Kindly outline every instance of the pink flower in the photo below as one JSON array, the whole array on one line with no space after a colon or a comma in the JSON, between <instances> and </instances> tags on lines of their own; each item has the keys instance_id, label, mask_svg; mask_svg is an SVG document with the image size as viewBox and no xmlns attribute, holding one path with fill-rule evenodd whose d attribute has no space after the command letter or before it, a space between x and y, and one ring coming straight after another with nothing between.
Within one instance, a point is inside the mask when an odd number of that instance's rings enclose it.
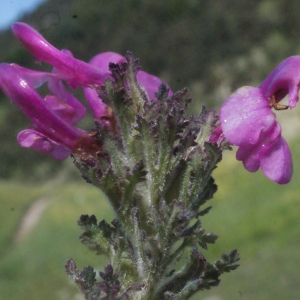
<instances>
[{"instance_id":1,"label":"pink flower","mask_svg":"<svg viewBox=\"0 0 300 300\"><path fill-rule=\"evenodd\" d=\"M250 172L254 172L261 168L262 172L270 179L280 184L288 183L291 179L293 171L292 162L292 156L288 146L285 140L281 135L281 128L276 120L276 116L272 109L280 110L289 108L278 103L288 94L289 100L289 107L293 108L296 104L298 100L298 93L300 82L300 56L292 56L281 63L263 82L259 88L247 86L240 88L228 98L222 106L220 112L220 121L223 133L228 142L239 147L236 155L237 159L243 162L245 168Z\"/></svg>"},{"instance_id":2,"label":"pink flower","mask_svg":"<svg viewBox=\"0 0 300 300\"><path fill-rule=\"evenodd\" d=\"M98 95L98 87L104 83L106 78L111 77L111 74L109 68L109 63L121 63L126 61L122 55L112 52L105 52L97 55L88 63L75 59L70 51L65 49L60 51L44 39L35 29L24 23L19 22L13 24L12 29L13 33L19 40L25 48L35 56L37 60L46 62L54 67L54 73L57 73L61 79L65 80L71 87L75 88L79 86L84 88L86 98L91 109L95 119L101 121L101 117L107 114L106 106L101 100ZM137 80L146 91L150 99L155 99L155 94L162 82L158 77L149 74L143 71L139 71L137 74ZM172 95L171 90L168 95Z\"/></svg>"},{"instance_id":3,"label":"pink flower","mask_svg":"<svg viewBox=\"0 0 300 300\"><path fill-rule=\"evenodd\" d=\"M78 100L66 91L58 78L50 73L38 72L22 68L14 64L10 65L4 63L0 65L0 87L16 105L20 107L33 124L32 128L21 131L18 136L18 142L24 147L32 147L36 150L43 153L49 153L56 159L65 159L78 143L85 135L88 139L88 134L84 131L75 127L74 124L80 120L85 114L85 109ZM33 86L39 85L46 80L50 81L49 85L55 95L51 96L47 96L43 99L35 90Z\"/></svg>"},{"instance_id":4,"label":"pink flower","mask_svg":"<svg viewBox=\"0 0 300 300\"><path fill-rule=\"evenodd\" d=\"M17 139L22 147L31 147L40 152L49 154L56 159L66 159L71 152L84 151L86 157L90 156L89 151L94 153L99 145L86 131L80 129L74 126L85 116L86 109L72 94L68 92L63 83L64 81L73 88L83 87L87 101L96 120L109 126L109 122L101 118L108 115L107 105L98 97L98 91L107 78L113 78L109 69L109 63L121 64L126 61L124 57L116 53L110 52L101 53L94 57L89 64L74 58L70 51L65 49L60 51L44 39L35 29L24 23L14 23L12 29L14 34L26 49L30 52L40 61L45 61L54 67L52 73L42 72L27 69L14 64L0 64L0 88L28 117L33 123L32 127L19 132ZM154 94L162 82L159 78L138 70L137 77L138 82L145 91L149 98L154 98ZM46 82L51 93L43 98L34 90Z\"/></svg>"},{"instance_id":5,"label":"pink flower","mask_svg":"<svg viewBox=\"0 0 300 300\"><path fill-rule=\"evenodd\" d=\"M73 87L84 86L97 86L103 83L108 75L108 72L81 61L72 57L68 51L60 51L44 39L35 29L24 23L19 22L12 25L12 29L13 33L27 50L35 56L37 60L46 62L55 67L57 72Z\"/></svg>"},{"instance_id":6,"label":"pink flower","mask_svg":"<svg viewBox=\"0 0 300 300\"><path fill-rule=\"evenodd\" d=\"M102 69L109 73L108 77L112 78L109 72L109 63L121 64L126 61L125 57L117 53L111 52L105 52L99 54L92 58L92 59L89 63L91 65ZM143 71L137 71L137 80L145 90L150 99L155 99L155 94L158 92L158 88L162 83L161 79L153 75L151 75ZM101 104L97 91L97 89L93 88L84 88L84 93L93 113L94 119L99 120L101 116L106 115L106 105L102 102ZM169 92L169 96L173 95L172 94L171 89Z\"/></svg>"}]
</instances>

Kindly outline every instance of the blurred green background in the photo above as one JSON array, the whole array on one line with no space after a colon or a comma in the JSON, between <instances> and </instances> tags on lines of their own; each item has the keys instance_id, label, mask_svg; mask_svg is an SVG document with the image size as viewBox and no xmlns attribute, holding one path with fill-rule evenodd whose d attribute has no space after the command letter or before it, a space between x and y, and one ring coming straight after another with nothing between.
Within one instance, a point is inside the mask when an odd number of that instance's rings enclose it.
<instances>
[{"instance_id":1,"label":"blurred green background","mask_svg":"<svg viewBox=\"0 0 300 300\"><path fill-rule=\"evenodd\" d=\"M87 61L96 54L103 51L115 51L123 54L129 49L139 58L143 69L164 79L174 91L188 86L195 101L190 109L196 114L203 104L217 109L232 91L242 85L258 85L283 58L300 53L300 6L297 0L260 1L230 0L173 0L169 1L153 0L47 0L32 13L19 18L37 29L53 44L60 48L69 48L76 57ZM109 221L113 218L110 208L100 191L84 182L70 161L57 162L45 156L19 146L16 141L16 134L30 123L12 103L0 93L0 299L19 300L35 299L52 300L82 299L64 271L64 264L69 257L73 258L81 268L89 264L100 269L106 261L87 250L78 240L80 232L76 222L81 214L95 214L100 221L104 217ZM220 239L205 252L210 260L215 260L224 252L238 247L241 257L241 266L236 271L222 276L220 286L210 291L197 294L194 299L216 300L249 299L295 300L300 298L300 243L299 200L300 160L298 156L300 120L299 107L291 111L278 112L284 135L292 148L295 173L290 185L280 186L271 182L260 173L249 174L235 158L235 150L224 154L224 158L215 172L215 176L219 189L211 204L214 210L203 218L204 229L220 234ZM0 62L15 62L28 67L50 70L49 66L36 64L33 57L25 51L13 37L10 31L1 31L0 36ZM86 118L81 127L88 128L93 126L91 118ZM76 91L78 98L83 99L82 92Z\"/></svg>"}]
</instances>

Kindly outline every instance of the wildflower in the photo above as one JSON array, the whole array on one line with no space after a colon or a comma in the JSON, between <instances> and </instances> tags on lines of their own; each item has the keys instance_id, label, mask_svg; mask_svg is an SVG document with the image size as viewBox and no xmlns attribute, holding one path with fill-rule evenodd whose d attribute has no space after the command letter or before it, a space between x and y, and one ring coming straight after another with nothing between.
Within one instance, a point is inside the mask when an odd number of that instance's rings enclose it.
<instances>
[{"instance_id":1,"label":"wildflower","mask_svg":"<svg viewBox=\"0 0 300 300\"><path fill-rule=\"evenodd\" d=\"M70 51L65 49L60 51L53 46L48 42L35 29L24 23L18 22L13 24L12 31L26 49L35 56L38 61L43 61L48 63L54 67L54 72L58 74L60 78L66 81L73 88L80 86L84 88L86 98L96 120L100 120L101 116L106 115L106 106L99 98L97 90L105 81L106 78L111 77L111 74L109 68L109 63L121 63L126 61L122 55L112 52L105 52L97 55L88 63L75 59ZM157 77L149 74L143 71L138 71L137 75L137 79L148 94L149 98L154 99L159 86L163 82ZM169 95L173 94L169 91Z\"/></svg>"},{"instance_id":2,"label":"wildflower","mask_svg":"<svg viewBox=\"0 0 300 300\"><path fill-rule=\"evenodd\" d=\"M86 108L64 87L64 82L72 88L83 87L87 100L95 119L109 126L107 121L103 117L111 113L107 106L98 96L98 91L107 78L112 78L109 68L110 63L120 64L126 61L124 57L119 54L111 52L100 53L93 58L89 64L74 58L70 51L65 49L60 51L44 39L35 29L24 23L15 23L12 27L12 31L26 49L34 55L38 61L44 61L54 67L52 73L35 71L23 68L15 64L0 64L0 88L16 105L20 107L33 123L32 127L19 132L17 139L22 147L31 147L40 152L49 154L56 159L66 159L71 152L95 152L98 148L97 142L85 131L74 126L85 116ZM149 98L153 98L155 93L162 82L159 78L142 71L138 71L137 80L148 95ZM39 95L35 89L47 82L51 94L43 98Z\"/></svg>"},{"instance_id":3,"label":"wildflower","mask_svg":"<svg viewBox=\"0 0 300 300\"><path fill-rule=\"evenodd\" d=\"M281 134L281 128L272 109L281 110L295 107L298 100L298 93L300 82L300 56L292 56L283 61L263 82L258 88L247 86L240 88L228 98L222 106L220 112L220 120L224 136L230 143L239 147L236 155L237 159L243 162L245 168L250 172L254 172L261 168L262 172L270 179L280 184L288 183L291 179L293 171L292 160L292 156L288 146ZM288 106L278 103L288 94Z\"/></svg>"},{"instance_id":4,"label":"wildflower","mask_svg":"<svg viewBox=\"0 0 300 300\"><path fill-rule=\"evenodd\" d=\"M9 96L13 103L20 107L25 114L33 123L31 128L24 130L19 133L17 138L22 147L31 147L40 152L49 154L56 159L65 159L73 149L74 150L79 141L86 138L90 139L86 132L75 127L74 124L80 120L85 114L85 109L75 97L68 93L57 79L49 73L39 72L25 69L13 64L11 65L2 63L0 66L0 88ZM52 81L51 88L56 94L52 96L48 95L44 99L34 90L33 84L41 84L34 79Z\"/></svg>"},{"instance_id":5,"label":"wildflower","mask_svg":"<svg viewBox=\"0 0 300 300\"><path fill-rule=\"evenodd\" d=\"M25 23L17 22L12 25L12 29L13 33L27 50L35 56L38 61L43 61L53 66L60 75L66 81L74 88L81 86L97 86L103 83L108 74L108 72L74 58L69 51L66 50L60 51L48 42L34 29Z\"/></svg>"},{"instance_id":6,"label":"wildflower","mask_svg":"<svg viewBox=\"0 0 300 300\"><path fill-rule=\"evenodd\" d=\"M99 54L92 58L89 64L105 71L109 74L107 77L111 77L109 70L109 63L121 64L126 61L125 57L117 53L111 52L105 52ZM84 89L85 96L92 111L95 120L100 120L102 115L106 115L107 111L106 106L103 102L99 103L99 97L97 89L88 87ZM161 85L162 81L157 77L140 70L137 73L137 80L145 90L147 94L150 99L155 99L155 95L158 91L158 87ZM169 88L169 96L173 95Z\"/></svg>"}]
</instances>

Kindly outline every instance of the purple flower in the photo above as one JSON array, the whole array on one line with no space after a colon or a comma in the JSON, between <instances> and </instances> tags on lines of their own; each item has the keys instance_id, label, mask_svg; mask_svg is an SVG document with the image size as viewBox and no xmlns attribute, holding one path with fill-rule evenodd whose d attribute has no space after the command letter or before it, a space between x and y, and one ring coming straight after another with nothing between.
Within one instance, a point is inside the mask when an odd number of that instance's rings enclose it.
<instances>
[{"instance_id":1,"label":"purple flower","mask_svg":"<svg viewBox=\"0 0 300 300\"><path fill-rule=\"evenodd\" d=\"M288 94L289 102L289 107L294 108L298 101L298 93L300 82L300 56L291 56L285 60L275 68L263 82L260 87L266 97L271 99L274 95L275 101L277 103L282 99Z\"/></svg>"},{"instance_id":2,"label":"purple flower","mask_svg":"<svg viewBox=\"0 0 300 300\"><path fill-rule=\"evenodd\" d=\"M44 39L35 29L24 23L19 22L12 25L12 31L26 49L35 56L37 60L46 62L55 67L56 71L62 75L60 76L69 83L72 87L85 86L91 86L93 87L103 83L108 74L108 72L93 66L77 59L73 58L69 51L60 51Z\"/></svg>"},{"instance_id":3,"label":"purple flower","mask_svg":"<svg viewBox=\"0 0 300 300\"><path fill-rule=\"evenodd\" d=\"M86 99L93 114L94 119L97 120L101 120L101 117L108 115L107 105L100 100L98 93L97 88L84 88L84 92ZM112 52L105 52L99 54L92 58L92 59L89 63L89 64L105 71L109 74L106 76L111 78L111 75L109 71L109 63L111 62L116 63L120 63L124 61L125 59L122 55Z\"/></svg>"},{"instance_id":4,"label":"purple flower","mask_svg":"<svg viewBox=\"0 0 300 300\"><path fill-rule=\"evenodd\" d=\"M99 54L92 58L92 60L88 63L103 70L109 73L108 77L111 77L109 70L109 63L113 63L118 64L122 63L126 61L125 57L117 53L111 52L105 52ZM155 99L155 93L158 93L158 88L162 83L161 79L153 75L151 75L143 71L137 71L137 80L145 90L148 95L150 99ZM93 113L94 119L100 120L100 117L107 114L106 105L102 102L100 103L98 94L97 89L93 88L84 88L84 93ZM169 96L173 95L171 89L169 92Z\"/></svg>"},{"instance_id":5,"label":"purple flower","mask_svg":"<svg viewBox=\"0 0 300 300\"><path fill-rule=\"evenodd\" d=\"M272 109L281 110L294 107L298 100L298 92L300 84L300 56L292 56L281 63L263 82L259 88L247 86L240 88L228 98L222 106L220 112L220 120L223 133L228 142L239 147L236 155L237 159L243 162L245 168L250 172L254 172L261 168L262 172L270 179L280 184L288 183L291 179L293 171L292 160L292 156L288 146L285 140L281 135L281 128L276 120L276 116ZM289 102L289 106L282 105L278 103L288 94Z\"/></svg>"},{"instance_id":6,"label":"purple flower","mask_svg":"<svg viewBox=\"0 0 300 300\"><path fill-rule=\"evenodd\" d=\"M111 76L109 69L109 62L118 63L125 62L125 58L119 54L112 52L105 52L97 55L88 63L75 59L70 51L65 49L60 51L53 46L42 37L35 29L24 23L19 22L13 24L12 29L13 33L19 40L25 48L35 56L37 60L46 62L54 67L54 73L58 74L60 78L66 81L71 87L75 88L79 86L83 87L85 92L86 98L91 109L95 119L101 121L101 117L108 114L106 105L99 98L97 90L100 85L104 83L106 78ZM137 80L146 91L150 99L155 99L155 94L158 90L158 88L162 82L159 78L142 71L137 72ZM170 90L169 95L173 94Z\"/></svg>"},{"instance_id":7,"label":"purple flower","mask_svg":"<svg viewBox=\"0 0 300 300\"><path fill-rule=\"evenodd\" d=\"M45 40L35 29L24 23L14 23L12 29L14 34L28 51L32 53L39 61L45 61L54 67L52 73L35 71L23 68L15 64L0 64L0 88L16 105L20 107L33 123L32 127L19 132L17 139L22 147L31 147L40 152L49 154L56 159L65 159L71 152L78 153L88 159L90 154L95 154L100 146L96 140L91 135L75 126L84 116L86 112L85 108L72 94L68 92L63 83L64 82L73 88L83 87L87 100L95 119L110 127L110 123L101 117L108 116L111 112L98 96L98 90L108 77L111 78L109 63L123 63L126 59L117 53L109 52L98 54L88 63L75 59L70 51L65 49L60 51ZM162 82L159 78L139 70L137 77L138 81L150 98L154 98L154 94ZM51 93L43 98L34 90L46 82Z\"/></svg>"},{"instance_id":8,"label":"purple flower","mask_svg":"<svg viewBox=\"0 0 300 300\"><path fill-rule=\"evenodd\" d=\"M20 107L33 124L32 128L23 131L19 133L18 138L19 143L25 147L31 147L43 153L49 153L56 159L65 159L75 148L78 143L84 136L89 137L86 132L73 126L77 122L85 115L85 108L71 95L66 91L60 81L55 75L24 69L14 64L10 65L4 63L0 65L0 87L16 105ZM46 80L50 81L49 85L55 95L47 96L43 99L35 90L33 86L39 85Z\"/></svg>"}]
</instances>

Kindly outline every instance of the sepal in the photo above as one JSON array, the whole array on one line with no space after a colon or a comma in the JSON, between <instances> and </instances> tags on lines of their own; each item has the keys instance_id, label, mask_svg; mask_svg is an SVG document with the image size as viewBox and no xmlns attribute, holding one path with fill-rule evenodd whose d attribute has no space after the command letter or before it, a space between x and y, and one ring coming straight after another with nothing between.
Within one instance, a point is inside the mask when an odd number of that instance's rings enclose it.
<instances>
[{"instance_id":1,"label":"sepal","mask_svg":"<svg viewBox=\"0 0 300 300\"><path fill-rule=\"evenodd\" d=\"M69 259L65 266L66 273L72 278L75 283L85 296L85 299L92 300L117 300L128 299L137 292L141 291L144 287L144 284L134 283L124 291L121 286L119 279L119 275L115 273L113 268L111 264L105 265L104 272L100 271L99 274L102 280L98 281L96 279L96 273L91 266L84 267L82 271L78 270L75 263L72 259Z\"/></svg>"},{"instance_id":2,"label":"sepal","mask_svg":"<svg viewBox=\"0 0 300 300\"><path fill-rule=\"evenodd\" d=\"M218 118L214 111L203 107L199 115L186 117L186 111L190 102L190 95L187 89L169 96L169 89L165 84L161 84L156 94L156 99L150 99L136 79L136 74L141 71L136 60L128 53L126 62L110 65L112 78L107 78L105 84L99 88L99 95L103 101L111 110L109 116L103 116L104 122L96 122L92 135L101 147L92 164L76 156L75 162L85 177L104 192L112 205L118 224L112 226L103 221L97 225L93 220L81 238L88 246L99 252L104 251L108 253L124 289L128 289L135 281L145 285L145 289L156 299L187 299L198 290L206 289L219 284L219 277L224 271L235 267L231 260L225 256L215 264L208 263L198 248L208 249L208 244L214 244L218 237L215 233L206 233L199 218L210 211L211 206L204 207L218 189L211 174L221 159L224 145L220 138L211 137L218 126ZM179 271L178 265L186 253L190 253L188 260Z\"/></svg>"},{"instance_id":3,"label":"sepal","mask_svg":"<svg viewBox=\"0 0 300 300\"><path fill-rule=\"evenodd\" d=\"M105 255L111 258L112 256L111 251L115 251L110 247L114 248L116 245L115 236L116 228L111 226L104 220L103 220L97 224L97 220L95 216L82 215L78 221L78 224L84 232L79 237L80 241L84 244L90 249L96 252L97 255Z\"/></svg>"}]
</instances>

